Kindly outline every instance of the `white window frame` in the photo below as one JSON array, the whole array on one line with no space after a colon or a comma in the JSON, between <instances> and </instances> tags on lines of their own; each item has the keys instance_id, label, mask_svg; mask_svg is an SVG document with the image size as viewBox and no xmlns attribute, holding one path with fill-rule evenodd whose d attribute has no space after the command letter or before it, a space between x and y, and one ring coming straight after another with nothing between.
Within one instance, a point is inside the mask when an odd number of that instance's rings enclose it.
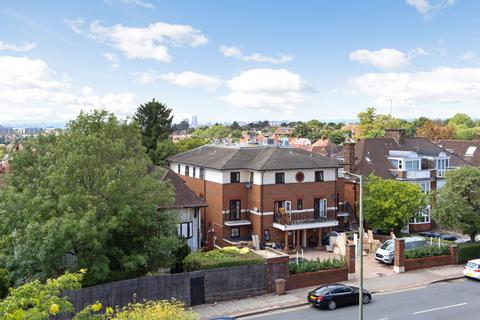
<instances>
[{"instance_id":1,"label":"white window frame","mask_svg":"<svg viewBox=\"0 0 480 320\"><path fill-rule=\"evenodd\" d=\"M431 221L431 210L430 206L428 206L419 214L415 215L411 224L423 224L430 223ZM421 218L422 220L419 219Z\"/></svg>"},{"instance_id":2,"label":"white window frame","mask_svg":"<svg viewBox=\"0 0 480 320\"><path fill-rule=\"evenodd\" d=\"M189 239L193 237L193 221L186 221L178 224L178 228L177 232L179 237L185 239Z\"/></svg>"}]
</instances>

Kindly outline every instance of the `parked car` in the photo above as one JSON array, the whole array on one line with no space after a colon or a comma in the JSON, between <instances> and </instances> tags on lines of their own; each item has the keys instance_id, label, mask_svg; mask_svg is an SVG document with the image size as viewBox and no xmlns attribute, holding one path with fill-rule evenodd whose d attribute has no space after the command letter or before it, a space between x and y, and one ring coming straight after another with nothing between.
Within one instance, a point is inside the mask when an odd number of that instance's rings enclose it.
<instances>
[{"instance_id":1,"label":"parked car","mask_svg":"<svg viewBox=\"0 0 480 320\"><path fill-rule=\"evenodd\" d=\"M359 300L359 287L348 286L341 284L330 284L316 288L318 289L313 290L308 293L307 301L312 305L316 307L324 308L328 308L329 310L333 310L340 306L350 305L354 304L358 304ZM367 290L363 290L363 304L367 304L371 301L372 297L370 293Z\"/></svg>"},{"instance_id":2,"label":"parked car","mask_svg":"<svg viewBox=\"0 0 480 320\"><path fill-rule=\"evenodd\" d=\"M476 260L471 260L467 262L467 263L464 267L463 273L466 277L478 279L480 280L480 259L474 259Z\"/></svg>"},{"instance_id":3,"label":"parked car","mask_svg":"<svg viewBox=\"0 0 480 320\"><path fill-rule=\"evenodd\" d=\"M440 233L431 231L426 231L424 232L420 232L419 235L422 236L432 238L439 238L441 236Z\"/></svg>"},{"instance_id":4,"label":"parked car","mask_svg":"<svg viewBox=\"0 0 480 320\"><path fill-rule=\"evenodd\" d=\"M386 240L377 250L375 254L375 259L388 264L392 264L394 260L394 240ZM422 247L427 245L427 240L419 237L409 237L405 239L405 251L410 250L415 248Z\"/></svg>"}]
</instances>

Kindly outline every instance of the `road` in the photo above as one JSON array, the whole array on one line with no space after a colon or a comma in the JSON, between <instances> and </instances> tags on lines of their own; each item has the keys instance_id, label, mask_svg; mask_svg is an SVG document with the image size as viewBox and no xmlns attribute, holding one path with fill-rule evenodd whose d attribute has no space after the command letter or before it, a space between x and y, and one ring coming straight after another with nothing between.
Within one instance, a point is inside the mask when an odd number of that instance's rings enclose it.
<instances>
[{"instance_id":1,"label":"road","mask_svg":"<svg viewBox=\"0 0 480 320\"><path fill-rule=\"evenodd\" d=\"M462 279L451 282L439 283L412 290L382 294L373 295L373 301L364 307L364 320L403 320L407 319L416 320L460 319L465 320L480 318L480 281ZM299 319L303 320L324 319L347 320L358 319L358 306L343 307L332 311L318 309L308 306L307 306L248 317L241 319L274 320L290 320Z\"/></svg>"}]
</instances>

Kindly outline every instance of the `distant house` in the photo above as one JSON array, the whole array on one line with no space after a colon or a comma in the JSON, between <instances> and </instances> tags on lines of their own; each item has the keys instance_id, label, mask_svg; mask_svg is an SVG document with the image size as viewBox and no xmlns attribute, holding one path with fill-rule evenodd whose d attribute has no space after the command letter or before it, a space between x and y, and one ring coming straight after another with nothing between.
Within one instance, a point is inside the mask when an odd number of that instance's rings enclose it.
<instances>
[{"instance_id":1,"label":"distant house","mask_svg":"<svg viewBox=\"0 0 480 320\"><path fill-rule=\"evenodd\" d=\"M332 142L327 138L323 138L318 140L312 144L310 140L303 138L290 138L289 145L293 147L302 149L313 153L332 158L334 158L342 151L342 147Z\"/></svg>"},{"instance_id":2,"label":"distant house","mask_svg":"<svg viewBox=\"0 0 480 320\"><path fill-rule=\"evenodd\" d=\"M453 140L441 139L436 142L439 146L454 154L468 162L474 166L480 166L480 140Z\"/></svg>"},{"instance_id":3,"label":"distant house","mask_svg":"<svg viewBox=\"0 0 480 320\"><path fill-rule=\"evenodd\" d=\"M444 176L447 171L453 168L469 165L466 161L424 138L406 138L404 129L386 129L384 138L375 138L359 139L357 143L349 142L344 143L343 158L345 171L366 176L373 174L384 179L391 179L416 184L425 192L441 188L445 182ZM424 231L431 229L430 207L427 207L421 214L409 223L410 232ZM353 206L358 200L358 192L356 183L345 178L345 200Z\"/></svg>"},{"instance_id":4,"label":"distant house","mask_svg":"<svg viewBox=\"0 0 480 320\"><path fill-rule=\"evenodd\" d=\"M172 171L168 170L163 179L171 181L175 189L175 202L172 206L162 207L170 212L176 214L179 218L179 223L177 227L177 230L179 237L184 238L187 242L191 250L194 251L201 248L201 210L207 207L207 204L190 189L181 178Z\"/></svg>"},{"instance_id":5,"label":"distant house","mask_svg":"<svg viewBox=\"0 0 480 320\"><path fill-rule=\"evenodd\" d=\"M293 132L294 129L289 127L280 127L276 129L274 133L276 136L283 137L287 137L294 133Z\"/></svg>"}]
</instances>

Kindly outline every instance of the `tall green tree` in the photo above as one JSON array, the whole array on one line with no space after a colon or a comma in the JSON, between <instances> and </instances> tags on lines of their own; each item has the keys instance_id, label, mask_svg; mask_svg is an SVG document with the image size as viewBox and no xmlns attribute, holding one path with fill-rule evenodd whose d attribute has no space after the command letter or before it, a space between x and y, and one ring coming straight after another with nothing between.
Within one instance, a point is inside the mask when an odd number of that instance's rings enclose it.
<instances>
[{"instance_id":1,"label":"tall green tree","mask_svg":"<svg viewBox=\"0 0 480 320\"><path fill-rule=\"evenodd\" d=\"M356 136L356 138L369 138L384 137L385 129L392 128L401 128L406 127L401 120L393 117L390 115L381 114L377 114L375 108L369 107L365 112L361 112L358 114L359 124L359 132Z\"/></svg>"},{"instance_id":2,"label":"tall green tree","mask_svg":"<svg viewBox=\"0 0 480 320\"><path fill-rule=\"evenodd\" d=\"M157 159L157 149L158 143L168 139L172 131L172 123L173 117L171 114L172 109L168 108L166 105L154 100L153 100L142 105L138 108L133 118L139 125L141 129L142 139L143 144L147 149L147 153L155 164L159 164L163 159Z\"/></svg>"},{"instance_id":3,"label":"tall green tree","mask_svg":"<svg viewBox=\"0 0 480 320\"><path fill-rule=\"evenodd\" d=\"M392 230L398 235L402 228L419 212L426 207L427 196L423 193L418 185L389 179L382 179L371 174L367 179L365 186L364 205L364 211L365 219L370 227L387 231Z\"/></svg>"},{"instance_id":4,"label":"tall green tree","mask_svg":"<svg viewBox=\"0 0 480 320\"><path fill-rule=\"evenodd\" d=\"M172 246L179 240L175 235L175 220L173 216L157 210L159 205L166 206L174 200L173 186L160 180L161 172L150 174L146 171L152 164L142 145L142 137L137 123L120 122L115 116L104 111L95 111L91 113L80 113L76 120L69 123L67 132L58 136L50 135L37 137L25 144L23 150L17 151L11 163L12 171L8 175L5 188L0 189L0 256L5 258L4 263L16 283L35 278L44 279L68 270L90 269L84 283L91 284L139 276L168 265Z\"/></svg>"},{"instance_id":5,"label":"tall green tree","mask_svg":"<svg viewBox=\"0 0 480 320\"><path fill-rule=\"evenodd\" d=\"M432 215L436 222L444 227L456 229L470 236L473 241L480 232L480 168L476 167L463 167L454 170L448 171L446 175L446 183L438 192L436 196L436 202L432 211Z\"/></svg>"}]
</instances>

